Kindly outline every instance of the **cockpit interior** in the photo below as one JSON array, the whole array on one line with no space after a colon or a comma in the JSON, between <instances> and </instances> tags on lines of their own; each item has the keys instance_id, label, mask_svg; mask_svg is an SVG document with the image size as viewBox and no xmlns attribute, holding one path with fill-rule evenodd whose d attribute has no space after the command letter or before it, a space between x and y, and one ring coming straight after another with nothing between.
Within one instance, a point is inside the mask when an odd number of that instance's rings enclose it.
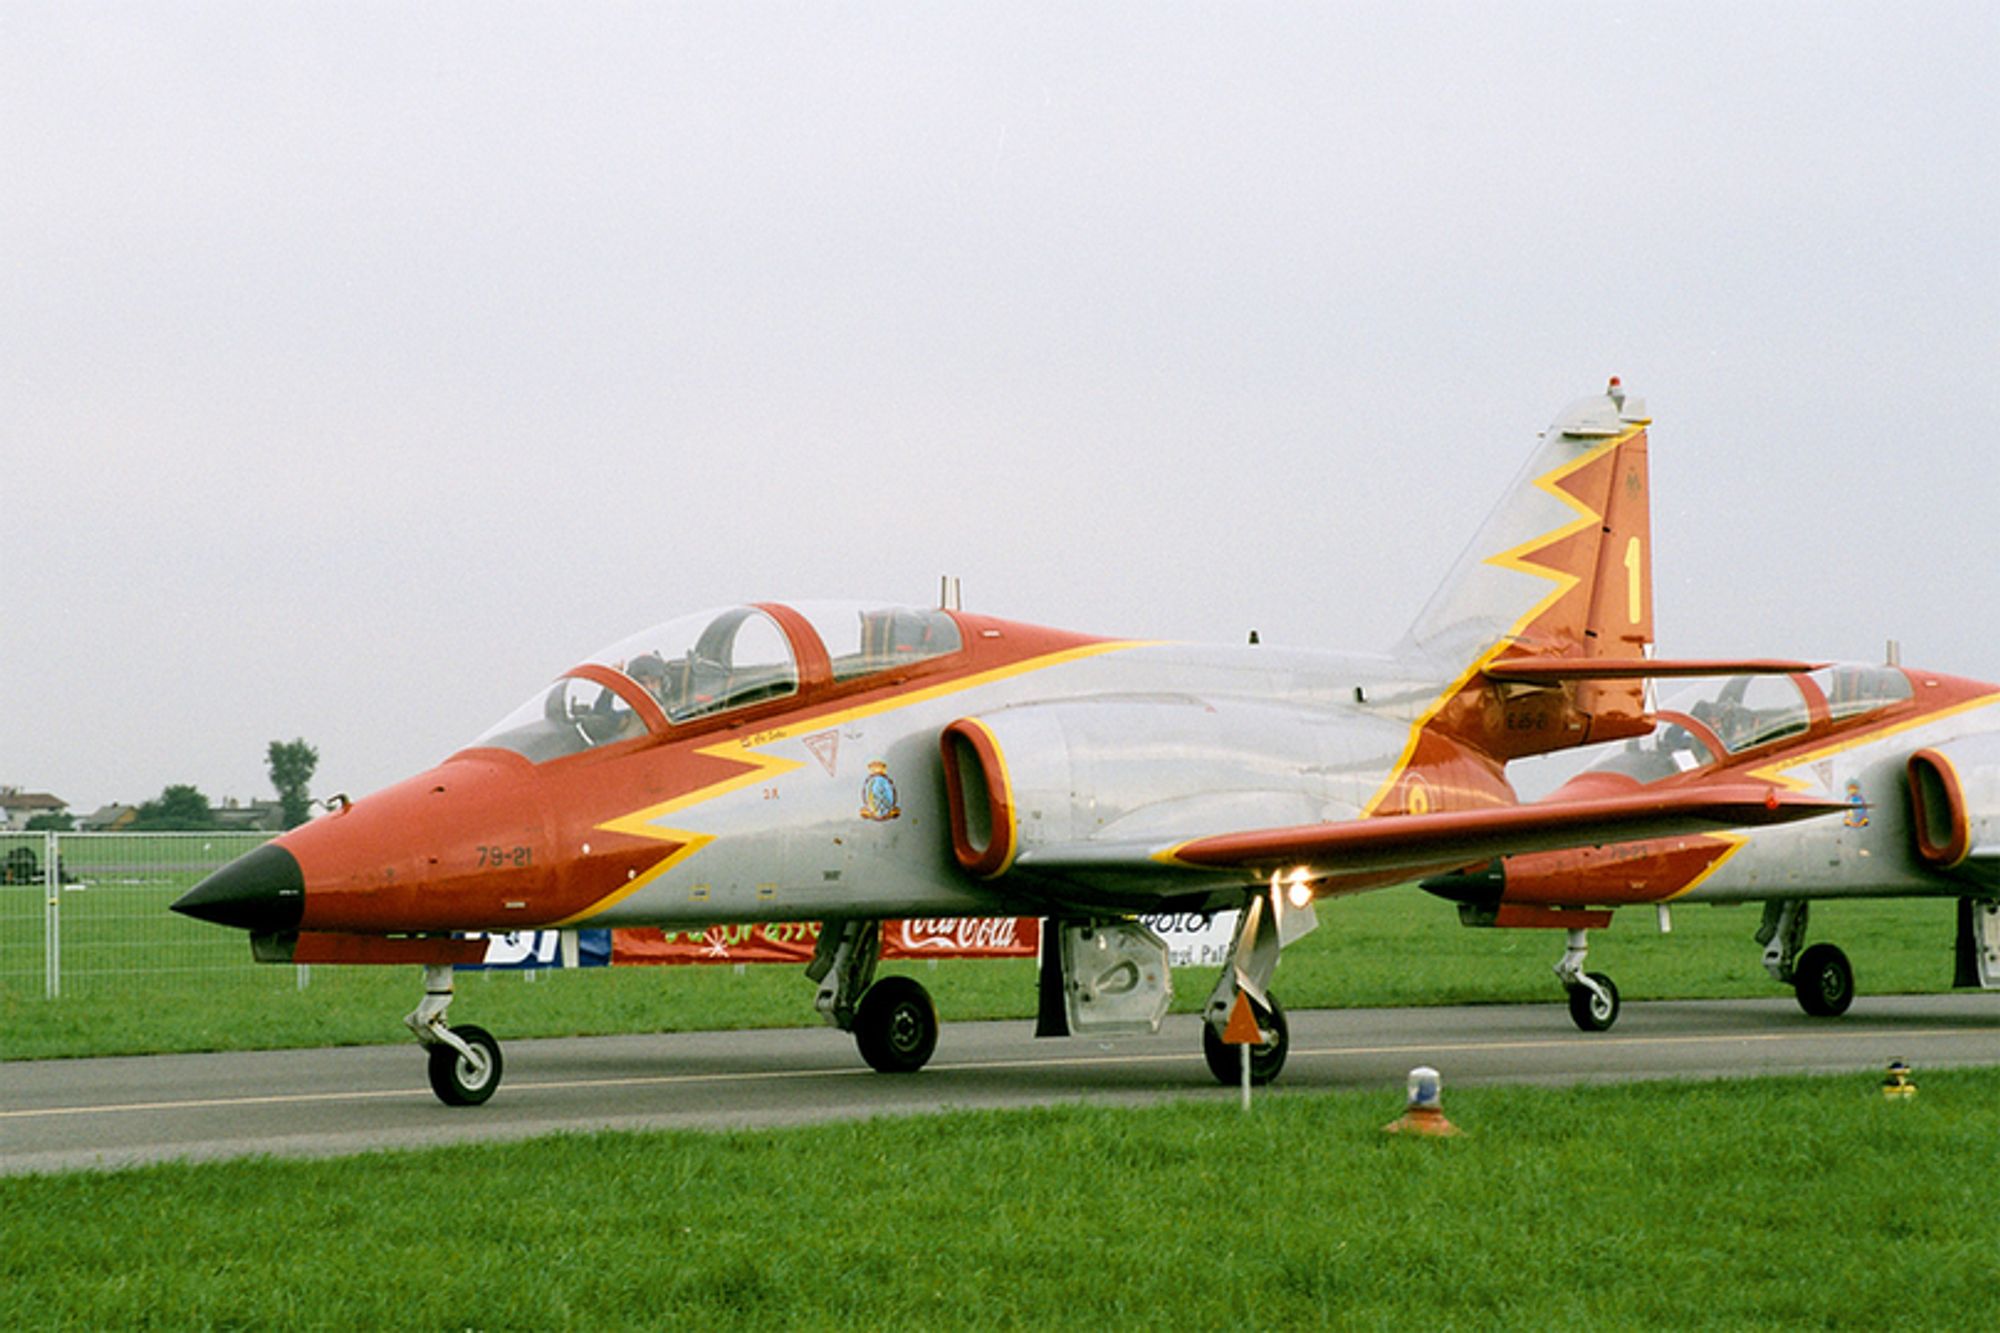
<instances>
[{"instance_id":1,"label":"cockpit interior","mask_svg":"<svg viewBox=\"0 0 2000 1333\"><path fill-rule=\"evenodd\" d=\"M1914 697L1909 677L1897 667L1840 663L1800 675L1743 675L1699 681L1664 701L1657 711L1660 723L1651 734L1629 742L1592 766L1592 771L1620 773L1646 784L1716 762L1719 755L1736 756L1780 741L1882 711Z\"/></svg>"},{"instance_id":2,"label":"cockpit interior","mask_svg":"<svg viewBox=\"0 0 2000 1333\"><path fill-rule=\"evenodd\" d=\"M770 701L843 688L852 682L893 674L961 651L964 641L956 621L946 611L850 602L745 605L679 617L622 640L589 657L513 711L477 739L473 746L509 749L537 763L649 734L665 734L715 716L739 712Z\"/></svg>"}]
</instances>

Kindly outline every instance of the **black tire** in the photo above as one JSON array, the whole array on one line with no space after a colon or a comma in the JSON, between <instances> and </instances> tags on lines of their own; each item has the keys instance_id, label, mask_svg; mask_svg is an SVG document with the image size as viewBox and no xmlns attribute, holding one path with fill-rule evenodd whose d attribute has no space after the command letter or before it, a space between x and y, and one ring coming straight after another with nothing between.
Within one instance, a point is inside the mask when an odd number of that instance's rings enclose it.
<instances>
[{"instance_id":1,"label":"black tire","mask_svg":"<svg viewBox=\"0 0 2000 1333\"><path fill-rule=\"evenodd\" d=\"M1275 1080L1283 1069L1288 1052L1289 1032L1284 1009L1273 995L1269 1013L1259 1017L1259 1027L1272 1039L1265 1044L1251 1047L1251 1082L1261 1087ZM1203 1055L1212 1074L1223 1085L1236 1086L1241 1082L1241 1059L1237 1047L1223 1042L1221 1033L1211 1024L1203 1022Z\"/></svg>"},{"instance_id":2,"label":"black tire","mask_svg":"<svg viewBox=\"0 0 2000 1333\"><path fill-rule=\"evenodd\" d=\"M1817 1017L1838 1017L1850 1007L1856 992L1852 968L1844 952L1832 944L1821 943L1810 946L1800 955L1794 968L1793 984L1798 1001L1805 1013Z\"/></svg>"},{"instance_id":3,"label":"black tire","mask_svg":"<svg viewBox=\"0 0 2000 1333\"><path fill-rule=\"evenodd\" d=\"M1570 988L1568 997L1570 1014L1577 1027L1585 1032L1599 1032L1609 1030L1616 1022L1620 1009L1620 1000L1617 988L1606 974L1592 972L1585 975L1603 989L1605 995L1601 996L1582 984Z\"/></svg>"},{"instance_id":4,"label":"black tire","mask_svg":"<svg viewBox=\"0 0 2000 1333\"><path fill-rule=\"evenodd\" d=\"M429 1079L434 1092L443 1103L450 1106L473 1106L483 1104L491 1097L501 1081L503 1064L498 1041L483 1028L467 1025L450 1029L479 1055L479 1061L469 1060L447 1043L429 1047Z\"/></svg>"},{"instance_id":5,"label":"black tire","mask_svg":"<svg viewBox=\"0 0 2000 1333\"><path fill-rule=\"evenodd\" d=\"M881 977L864 995L855 1015L854 1034L862 1057L874 1070L885 1073L912 1073L921 1069L933 1055L938 1036L939 1024L934 1004L926 989L914 979L903 976Z\"/></svg>"}]
</instances>

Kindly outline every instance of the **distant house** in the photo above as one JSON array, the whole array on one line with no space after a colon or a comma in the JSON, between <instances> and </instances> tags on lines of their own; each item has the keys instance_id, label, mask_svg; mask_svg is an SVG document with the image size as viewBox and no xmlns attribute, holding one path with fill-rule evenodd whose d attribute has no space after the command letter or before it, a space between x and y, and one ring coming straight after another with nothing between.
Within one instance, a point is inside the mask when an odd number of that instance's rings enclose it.
<instances>
[{"instance_id":1,"label":"distant house","mask_svg":"<svg viewBox=\"0 0 2000 1333\"><path fill-rule=\"evenodd\" d=\"M281 831L285 828L282 804L276 801L255 800L245 803L226 797L220 805L211 808L217 830L236 832Z\"/></svg>"},{"instance_id":2,"label":"distant house","mask_svg":"<svg viewBox=\"0 0 2000 1333\"><path fill-rule=\"evenodd\" d=\"M68 812L68 802L45 792L25 792L14 786L0 786L0 829L15 831L24 830L31 819L44 815L60 815Z\"/></svg>"},{"instance_id":3,"label":"distant house","mask_svg":"<svg viewBox=\"0 0 2000 1333\"><path fill-rule=\"evenodd\" d=\"M125 830L138 816L138 807L122 804L108 804L89 815L79 818L77 825L79 832L112 832Z\"/></svg>"}]
</instances>

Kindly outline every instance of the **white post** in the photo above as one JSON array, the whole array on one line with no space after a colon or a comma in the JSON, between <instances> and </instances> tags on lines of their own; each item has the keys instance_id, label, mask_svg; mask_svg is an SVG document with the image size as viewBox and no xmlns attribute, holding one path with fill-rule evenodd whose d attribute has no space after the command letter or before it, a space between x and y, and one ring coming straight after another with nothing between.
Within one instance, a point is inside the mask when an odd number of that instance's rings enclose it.
<instances>
[{"instance_id":1,"label":"white post","mask_svg":"<svg viewBox=\"0 0 2000 1333\"><path fill-rule=\"evenodd\" d=\"M53 831L44 831L42 881L45 897L45 992L48 999L60 999L61 983L60 944L60 876L58 868L60 853L59 835Z\"/></svg>"}]
</instances>

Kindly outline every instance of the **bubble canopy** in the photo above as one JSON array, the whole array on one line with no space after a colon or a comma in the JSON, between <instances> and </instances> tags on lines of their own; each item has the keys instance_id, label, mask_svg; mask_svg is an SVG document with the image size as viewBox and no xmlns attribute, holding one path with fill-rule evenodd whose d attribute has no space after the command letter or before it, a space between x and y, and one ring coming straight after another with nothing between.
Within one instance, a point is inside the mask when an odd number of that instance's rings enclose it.
<instances>
[{"instance_id":1,"label":"bubble canopy","mask_svg":"<svg viewBox=\"0 0 2000 1333\"><path fill-rule=\"evenodd\" d=\"M1826 723L1833 724L1886 710L1913 698L1909 675L1896 667L1835 663L1799 676L1743 675L1704 681L1684 688L1660 705L1661 723L1654 733L1630 742L1589 766L1594 771L1622 773L1646 784L1715 762L1712 747L1681 721L1697 722L1731 757L1780 740L1804 735L1814 724L1814 701L1802 684L1807 682L1823 704Z\"/></svg>"},{"instance_id":2,"label":"bubble canopy","mask_svg":"<svg viewBox=\"0 0 2000 1333\"><path fill-rule=\"evenodd\" d=\"M862 602L819 601L739 606L681 616L619 641L594 654L518 707L475 740L474 747L504 748L540 763L616 742L664 732L717 715L898 670L961 650L963 640L956 623L947 612Z\"/></svg>"}]
</instances>

